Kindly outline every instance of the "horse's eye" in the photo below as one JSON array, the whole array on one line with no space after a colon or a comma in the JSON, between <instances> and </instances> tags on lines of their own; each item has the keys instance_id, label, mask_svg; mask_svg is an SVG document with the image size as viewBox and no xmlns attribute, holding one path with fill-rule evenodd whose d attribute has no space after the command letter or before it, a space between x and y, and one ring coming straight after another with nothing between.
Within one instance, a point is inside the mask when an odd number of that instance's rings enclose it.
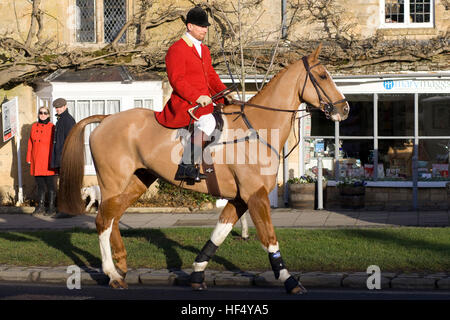
<instances>
[{"instance_id":1,"label":"horse's eye","mask_svg":"<svg viewBox=\"0 0 450 320\"><path fill-rule=\"evenodd\" d=\"M327 75L325 74L320 74L319 77L324 80L327 79Z\"/></svg>"}]
</instances>

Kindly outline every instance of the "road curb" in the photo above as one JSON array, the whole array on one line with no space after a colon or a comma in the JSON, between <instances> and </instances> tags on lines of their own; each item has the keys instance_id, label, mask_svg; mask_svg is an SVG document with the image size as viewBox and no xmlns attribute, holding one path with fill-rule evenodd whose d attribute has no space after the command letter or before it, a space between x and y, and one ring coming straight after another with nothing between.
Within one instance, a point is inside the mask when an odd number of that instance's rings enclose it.
<instances>
[{"instance_id":1,"label":"road curb","mask_svg":"<svg viewBox=\"0 0 450 320\"><path fill-rule=\"evenodd\" d=\"M198 208L192 209L184 207L130 207L126 209L126 213L214 213L219 212L224 208ZM0 214L29 214L34 213L35 207L23 206L24 207L6 206L0 206ZM90 213L94 213L93 209Z\"/></svg>"},{"instance_id":2,"label":"road curb","mask_svg":"<svg viewBox=\"0 0 450 320\"><path fill-rule=\"evenodd\" d=\"M0 282L57 283L61 284L66 283L73 274L67 267L24 267L0 265ZM424 290L450 290L450 275L446 273L426 274L409 274L381 273L381 289ZM253 286L262 287L283 287L282 283L275 278L272 271L261 271L241 272L209 270L205 272L207 287L218 286L223 287L230 286L249 287ZM369 275L362 272L353 272L349 273L341 272L294 272L290 273L306 287L313 288L342 288L367 289L367 279ZM160 270L140 268L128 272L126 278L127 283L131 285L171 285L189 286L190 269L171 271L166 269ZM110 279L98 268L92 268L82 267L80 271L80 285L107 285Z\"/></svg>"}]
</instances>

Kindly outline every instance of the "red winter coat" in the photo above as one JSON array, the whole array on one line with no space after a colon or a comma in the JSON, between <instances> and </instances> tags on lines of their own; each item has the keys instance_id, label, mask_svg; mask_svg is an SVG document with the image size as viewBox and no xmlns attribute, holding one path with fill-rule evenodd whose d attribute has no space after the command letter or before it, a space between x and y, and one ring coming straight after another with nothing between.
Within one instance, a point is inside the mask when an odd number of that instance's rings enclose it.
<instances>
[{"instance_id":1,"label":"red winter coat","mask_svg":"<svg viewBox=\"0 0 450 320\"><path fill-rule=\"evenodd\" d=\"M202 52L202 59L198 54L196 48L186 35L171 46L168 51L165 58L167 72L169 81L173 89L171 97L161 112L156 112L155 115L158 122L166 127L177 128L188 126L191 119L187 110L197 105L196 100L202 95L212 96L226 88L213 68L209 49L205 45L201 44ZM213 112L213 104L204 107L197 108L195 115L199 117ZM223 103L223 99L216 101Z\"/></svg>"},{"instance_id":2,"label":"red winter coat","mask_svg":"<svg viewBox=\"0 0 450 320\"><path fill-rule=\"evenodd\" d=\"M46 124L36 122L32 126L29 140L28 141L28 148L27 155L26 159L27 163L31 163L30 168L30 174L33 176L46 176L55 175L55 171L49 168L50 160L53 143L54 125L50 122Z\"/></svg>"}]
</instances>

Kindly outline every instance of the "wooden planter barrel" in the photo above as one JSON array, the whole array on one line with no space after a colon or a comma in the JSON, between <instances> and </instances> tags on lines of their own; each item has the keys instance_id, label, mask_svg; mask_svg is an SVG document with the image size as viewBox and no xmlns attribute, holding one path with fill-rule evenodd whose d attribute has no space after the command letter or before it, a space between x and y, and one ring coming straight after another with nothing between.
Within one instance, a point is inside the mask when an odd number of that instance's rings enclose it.
<instances>
[{"instance_id":1,"label":"wooden planter barrel","mask_svg":"<svg viewBox=\"0 0 450 320\"><path fill-rule=\"evenodd\" d=\"M291 207L297 209L314 209L315 193L315 183L307 183L305 184L289 184L289 202Z\"/></svg>"},{"instance_id":2,"label":"wooden planter barrel","mask_svg":"<svg viewBox=\"0 0 450 320\"><path fill-rule=\"evenodd\" d=\"M338 188L340 195L340 199L341 207L347 209L359 209L365 207L365 186L339 186Z\"/></svg>"},{"instance_id":3,"label":"wooden planter barrel","mask_svg":"<svg viewBox=\"0 0 450 320\"><path fill-rule=\"evenodd\" d=\"M316 183L308 183L304 184L289 184L289 203L291 208L298 209L308 209L313 210L317 208L317 188ZM326 194L326 184L324 181L323 186L323 200L325 206Z\"/></svg>"}]
</instances>

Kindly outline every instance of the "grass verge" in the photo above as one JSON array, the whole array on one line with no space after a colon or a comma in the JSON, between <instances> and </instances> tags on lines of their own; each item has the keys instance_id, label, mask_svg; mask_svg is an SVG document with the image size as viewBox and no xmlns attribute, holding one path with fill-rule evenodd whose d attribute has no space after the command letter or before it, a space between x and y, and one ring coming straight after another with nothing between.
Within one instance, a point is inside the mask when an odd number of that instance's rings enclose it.
<instances>
[{"instance_id":1,"label":"grass verge","mask_svg":"<svg viewBox=\"0 0 450 320\"><path fill-rule=\"evenodd\" d=\"M293 271L365 271L369 265L378 265L383 272L437 272L450 270L450 234L448 228L402 228L370 229L329 229L325 230L311 229L280 229L276 230L283 258L288 268ZM0 232L0 264L27 266L65 266L75 264L81 266L101 267L101 260L97 232L90 230L74 229L69 231L10 232ZM169 228L167 229L147 229L123 230L122 234L128 254L128 264L131 269L141 267L157 269L172 268L190 269L196 256L210 236L212 228ZM255 230L250 228L250 241L244 241L239 238L237 230L233 231L217 252L207 268L218 270L270 270L268 258L256 237Z\"/></svg>"}]
</instances>

